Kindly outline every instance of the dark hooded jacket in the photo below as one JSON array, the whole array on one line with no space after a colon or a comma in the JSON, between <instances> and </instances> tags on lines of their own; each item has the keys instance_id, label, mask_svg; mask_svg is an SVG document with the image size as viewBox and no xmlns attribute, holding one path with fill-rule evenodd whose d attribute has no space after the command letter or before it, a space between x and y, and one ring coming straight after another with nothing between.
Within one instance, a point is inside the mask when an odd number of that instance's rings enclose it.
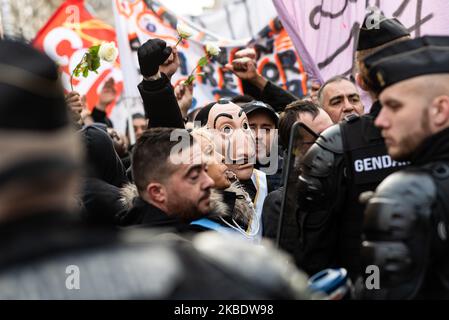
<instances>
[{"instance_id":1,"label":"dark hooded jacket","mask_svg":"<svg viewBox=\"0 0 449 320\"><path fill-rule=\"evenodd\" d=\"M98 109L95 107L92 111L91 116L94 122L96 123L100 123L104 124L109 128L113 128L113 124L112 122L107 116L106 112Z\"/></svg>"},{"instance_id":2,"label":"dark hooded jacket","mask_svg":"<svg viewBox=\"0 0 449 320\"><path fill-rule=\"evenodd\" d=\"M133 201L132 208L125 214L119 217L118 218L119 224L123 226L140 225L144 227L149 227L155 229L161 229L182 234L207 230L197 226L190 225L190 222L183 221L175 217L169 215L153 205L145 201L140 197L136 197Z\"/></svg>"},{"instance_id":3,"label":"dark hooded jacket","mask_svg":"<svg viewBox=\"0 0 449 320\"><path fill-rule=\"evenodd\" d=\"M87 157L87 171L83 181L83 187L81 195L83 218L90 223L106 224L110 225L114 224L115 216L126 210L126 208L121 201L121 188L128 182L125 170L123 165L113 146L112 140L104 130L94 125L84 128L81 132L85 142Z\"/></svg>"},{"instance_id":4,"label":"dark hooded jacket","mask_svg":"<svg viewBox=\"0 0 449 320\"><path fill-rule=\"evenodd\" d=\"M87 154L87 159L88 171L87 176L93 178L97 178L107 183L120 188L128 182L125 169L121 161L114 148L112 140L107 133L101 127L93 125L84 128L81 132L84 138Z\"/></svg>"}]
</instances>

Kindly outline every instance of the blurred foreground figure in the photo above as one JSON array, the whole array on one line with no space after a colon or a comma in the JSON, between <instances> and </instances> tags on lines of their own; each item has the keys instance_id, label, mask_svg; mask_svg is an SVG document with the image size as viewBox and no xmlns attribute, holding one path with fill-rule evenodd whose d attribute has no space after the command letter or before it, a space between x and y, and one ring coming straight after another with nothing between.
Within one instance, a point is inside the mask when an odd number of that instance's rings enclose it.
<instances>
[{"instance_id":1,"label":"blurred foreground figure","mask_svg":"<svg viewBox=\"0 0 449 320\"><path fill-rule=\"evenodd\" d=\"M381 183L367 205L363 230L367 241L363 242L362 255L364 266L376 265L379 271L380 286L375 290L366 290L364 298L391 299L434 298L449 298L449 260L448 256L449 186L449 37L432 37L428 36L402 42L377 52L365 59L364 64L369 73L369 78L378 93L382 107L375 121L375 125L380 128L390 155L395 161L411 161L411 166L403 171L392 174ZM366 279L367 283L373 285L370 280Z\"/></svg>"},{"instance_id":2,"label":"blurred foreground figure","mask_svg":"<svg viewBox=\"0 0 449 320\"><path fill-rule=\"evenodd\" d=\"M86 227L79 222L75 197L77 191L82 163L80 139L69 125L68 111L57 75L57 67L48 57L21 43L2 39L0 46L0 141L1 148L0 163L0 299L251 299L264 299L305 298L305 277L285 262L289 260L273 249L256 247L238 241L222 238L215 234L204 233L190 243L168 235L156 237L149 230L123 233Z\"/></svg>"}]
</instances>

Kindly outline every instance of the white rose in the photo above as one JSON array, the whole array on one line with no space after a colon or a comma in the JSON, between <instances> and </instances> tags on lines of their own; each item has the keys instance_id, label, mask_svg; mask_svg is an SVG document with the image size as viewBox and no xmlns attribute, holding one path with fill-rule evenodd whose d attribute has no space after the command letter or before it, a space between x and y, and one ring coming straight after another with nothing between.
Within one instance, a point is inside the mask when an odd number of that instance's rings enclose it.
<instances>
[{"instance_id":1,"label":"white rose","mask_svg":"<svg viewBox=\"0 0 449 320\"><path fill-rule=\"evenodd\" d=\"M179 35L182 39L186 39L190 38L193 34L193 30L188 26L187 25L182 23L178 23L177 26L177 31Z\"/></svg>"},{"instance_id":2,"label":"white rose","mask_svg":"<svg viewBox=\"0 0 449 320\"><path fill-rule=\"evenodd\" d=\"M216 44L212 43L208 42L210 43L206 43L206 52L211 56L218 56L221 51L221 50Z\"/></svg>"},{"instance_id":3,"label":"white rose","mask_svg":"<svg viewBox=\"0 0 449 320\"><path fill-rule=\"evenodd\" d=\"M108 62L113 62L117 59L118 53L118 51L116 47L114 42L106 42L100 45L99 54L100 59L104 60Z\"/></svg>"}]
</instances>

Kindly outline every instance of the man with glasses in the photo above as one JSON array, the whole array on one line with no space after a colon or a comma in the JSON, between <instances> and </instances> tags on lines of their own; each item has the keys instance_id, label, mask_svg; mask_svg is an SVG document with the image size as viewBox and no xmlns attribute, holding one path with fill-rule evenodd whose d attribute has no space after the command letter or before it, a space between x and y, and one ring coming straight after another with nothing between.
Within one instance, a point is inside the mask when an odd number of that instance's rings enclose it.
<instances>
[{"instance_id":1,"label":"man with glasses","mask_svg":"<svg viewBox=\"0 0 449 320\"><path fill-rule=\"evenodd\" d=\"M301 122L311 130L300 130L298 139L295 143L299 153L298 160L302 157L315 141L318 135L333 124L332 120L326 112L317 105L310 101L304 100L298 100L288 105L285 110L281 114L279 122L279 133L282 144L287 151L291 132L294 123ZM272 239L276 239L278 228L279 218L284 190L284 186L269 194L264 202L263 215L263 224L264 236ZM292 201L293 206L284 219L281 246L282 248L293 255L297 260L299 245L299 231L296 220L295 214L297 201ZM289 177L285 177L285 165L283 168L284 180L292 186L296 185L299 172L290 173Z\"/></svg>"}]
</instances>

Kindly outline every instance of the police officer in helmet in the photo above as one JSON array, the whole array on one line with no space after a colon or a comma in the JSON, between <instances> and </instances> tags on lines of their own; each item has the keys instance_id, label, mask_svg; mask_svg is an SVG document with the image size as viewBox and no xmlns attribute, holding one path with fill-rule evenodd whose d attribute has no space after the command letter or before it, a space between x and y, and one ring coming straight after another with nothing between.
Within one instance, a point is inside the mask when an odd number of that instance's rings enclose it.
<instances>
[{"instance_id":1,"label":"police officer in helmet","mask_svg":"<svg viewBox=\"0 0 449 320\"><path fill-rule=\"evenodd\" d=\"M374 190L385 177L397 170L404 164L393 161L388 155L379 129L374 126L374 120L380 110L380 104L376 101L372 107L370 113L362 116L354 115L347 116L344 121L324 131L307 153L303 159L299 181L299 202L298 221L301 229L300 236L301 266L309 275L330 267L343 267L347 269L351 278L355 280L360 271L360 255L361 233L364 206L359 202L359 197L364 191ZM359 36L357 50L357 57L362 58L367 54L409 37L409 33L397 19L388 19L379 13L376 19L372 19L373 11L366 15ZM361 87L369 92L373 99L377 98L375 92L371 90L369 81L362 81L363 69L356 76Z\"/></svg>"},{"instance_id":2,"label":"police officer in helmet","mask_svg":"<svg viewBox=\"0 0 449 320\"><path fill-rule=\"evenodd\" d=\"M363 265L378 265L380 272L380 290L365 290L363 298L385 299L438 298L449 298L449 268L447 231L449 218L449 43L449 37L427 36L399 43L375 53L364 60L364 64L369 73L369 78L379 94L382 108L375 122L385 140L388 151L392 158L398 161L411 161L411 166L402 171L392 174L381 183L367 205L363 229L365 238L362 248Z\"/></svg>"}]
</instances>

